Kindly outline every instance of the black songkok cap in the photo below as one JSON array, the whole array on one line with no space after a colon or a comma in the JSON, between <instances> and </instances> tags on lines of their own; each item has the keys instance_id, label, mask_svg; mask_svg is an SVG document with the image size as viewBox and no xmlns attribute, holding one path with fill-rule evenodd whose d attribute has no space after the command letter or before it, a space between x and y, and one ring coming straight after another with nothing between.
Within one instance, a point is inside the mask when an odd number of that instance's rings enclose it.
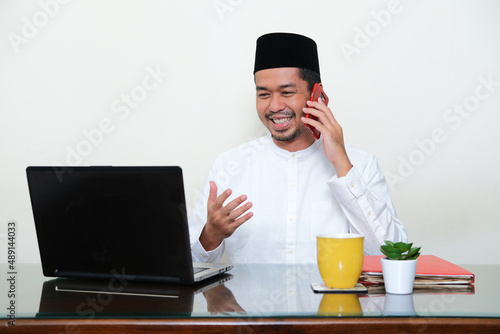
<instances>
[{"instance_id":1,"label":"black songkok cap","mask_svg":"<svg viewBox=\"0 0 500 334\"><path fill-rule=\"evenodd\" d=\"M290 67L304 68L315 72L320 73L317 46L315 42L311 39L301 35L289 33L270 33L262 36L257 39L254 73L260 70L273 68Z\"/></svg>"}]
</instances>

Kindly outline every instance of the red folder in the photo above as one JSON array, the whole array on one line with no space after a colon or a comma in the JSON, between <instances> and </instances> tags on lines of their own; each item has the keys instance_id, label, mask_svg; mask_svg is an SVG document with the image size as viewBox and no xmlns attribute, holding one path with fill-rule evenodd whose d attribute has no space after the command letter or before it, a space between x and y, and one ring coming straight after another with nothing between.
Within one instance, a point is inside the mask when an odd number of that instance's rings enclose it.
<instances>
[{"instance_id":1,"label":"red folder","mask_svg":"<svg viewBox=\"0 0 500 334\"><path fill-rule=\"evenodd\" d=\"M419 255L417 263L415 284L469 284L474 283L475 277L473 273L455 264L433 255ZM382 274L381 258L385 257L385 255L372 255L370 256L365 256L360 281L373 282L384 282L380 281Z\"/></svg>"}]
</instances>

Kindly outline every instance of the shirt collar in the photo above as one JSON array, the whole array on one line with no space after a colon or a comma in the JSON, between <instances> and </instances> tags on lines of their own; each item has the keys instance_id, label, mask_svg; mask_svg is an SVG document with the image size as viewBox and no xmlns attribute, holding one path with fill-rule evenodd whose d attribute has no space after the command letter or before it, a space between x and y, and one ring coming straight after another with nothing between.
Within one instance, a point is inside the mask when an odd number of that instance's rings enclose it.
<instances>
[{"instance_id":1,"label":"shirt collar","mask_svg":"<svg viewBox=\"0 0 500 334\"><path fill-rule=\"evenodd\" d=\"M293 157L295 158L299 158L304 157L314 152L319 148L322 146L323 138L321 137L317 140L310 146L306 149L294 152L291 152L283 149L277 146L271 136L271 134L267 134L267 138L269 141L273 152L280 156L287 158Z\"/></svg>"}]
</instances>

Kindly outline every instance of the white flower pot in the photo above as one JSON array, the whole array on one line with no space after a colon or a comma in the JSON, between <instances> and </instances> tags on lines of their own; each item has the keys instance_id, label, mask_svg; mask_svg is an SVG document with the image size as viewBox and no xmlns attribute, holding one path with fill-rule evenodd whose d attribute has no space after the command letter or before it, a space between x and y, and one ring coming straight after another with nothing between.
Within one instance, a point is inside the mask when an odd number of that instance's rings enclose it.
<instances>
[{"instance_id":1,"label":"white flower pot","mask_svg":"<svg viewBox=\"0 0 500 334\"><path fill-rule=\"evenodd\" d=\"M390 260L386 258L382 258L381 260L384 282L386 292L394 294L408 294L412 293L416 270L417 260L419 259L411 260Z\"/></svg>"}]
</instances>

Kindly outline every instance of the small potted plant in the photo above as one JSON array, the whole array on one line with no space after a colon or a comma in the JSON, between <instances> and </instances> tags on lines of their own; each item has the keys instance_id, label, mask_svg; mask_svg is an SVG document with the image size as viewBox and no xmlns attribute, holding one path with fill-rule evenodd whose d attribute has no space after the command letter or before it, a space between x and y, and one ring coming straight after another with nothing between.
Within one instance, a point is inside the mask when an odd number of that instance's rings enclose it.
<instances>
[{"instance_id":1,"label":"small potted plant","mask_svg":"<svg viewBox=\"0 0 500 334\"><path fill-rule=\"evenodd\" d=\"M417 260L420 254L421 247L412 247L413 243L406 243L400 242L394 243L390 241L385 241L385 245L381 245L381 251L386 257L381 259L383 277L386 292L394 294L407 294L412 293L416 270Z\"/></svg>"}]
</instances>

